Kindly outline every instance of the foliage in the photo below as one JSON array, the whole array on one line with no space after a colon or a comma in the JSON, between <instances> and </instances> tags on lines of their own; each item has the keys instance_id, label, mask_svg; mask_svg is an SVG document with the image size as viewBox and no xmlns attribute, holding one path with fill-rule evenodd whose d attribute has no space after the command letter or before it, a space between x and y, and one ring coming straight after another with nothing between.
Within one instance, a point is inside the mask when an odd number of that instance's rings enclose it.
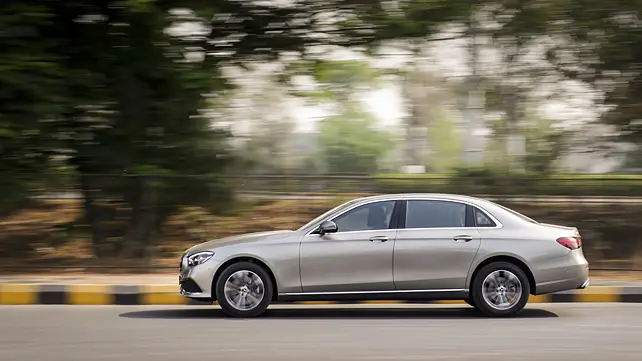
<instances>
[{"instance_id":1,"label":"foliage","mask_svg":"<svg viewBox=\"0 0 642 361\"><path fill-rule=\"evenodd\" d=\"M526 171L537 174L550 174L554 172L555 168L555 163L561 156L568 145L568 138L569 132L562 129L554 128L554 121L546 118L536 118L529 125L526 131L526 155L524 163Z\"/></svg>"},{"instance_id":2,"label":"foliage","mask_svg":"<svg viewBox=\"0 0 642 361\"><path fill-rule=\"evenodd\" d=\"M439 25L462 14L460 4L443 1L413 0L390 12L378 1L326 0L322 1L299 0L293 7L273 3L226 0L141 0L89 2L77 0L56 0L41 2L6 0L0 6L0 128L0 190L13 196L1 203L10 210L23 203L39 174L51 171L51 162L62 163L76 179L75 183L82 193L84 220L91 228L95 256L99 256L109 235L102 225L111 213L103 206L107 202L124 202L131 223L122 252L136 253L160 236L161 225L177 208L177 204L201 204L205 194L222 193L227 187L219 178L231 161L227 147L228 134L210 129L210 120L202 115L208 97L229 88L223 73L225 69L236 66L245 67L250 61L279 61L287 52L307 56L311 48L369 46L388 39L428 36L435 32ZM341 85L359 83L362 68L356 63L346 63L328 68L317 62L312 71L322 84L335 84L326 88L336 96ZM197 174L206 176L191 179L186 191L177 192L175 184L166 177L140 177L140 175L164 175ZM188 24L201 31L194 34L180 34L175 27ZM126 178L100 177L97 173L128 174ZM154 214L144 211L151 208L158 210ZM372 157L373 150L367 149L367 157ZM410 18L417 24L407 27Z\"/></svg>"},{"instance_id":3,"label":"foliage","mask_svg":"<svg viewBox=\"0 0 642 361\"><path fill-rule=\"evenodd\" d=\"M428 130L428 140L432 150L430 163L432 168L438 172L448 172L453 170L459 165L459 161L463 148L461 133L457 131L454 120L447 112L442 109L433 110L435 114L433 121Z\"/></svg>"},{"instance_id":4,"label":"foliage","mask_svg":"<svg viewBox=\"0 0 642 361\"><path fill-rule=\"evenodd\" d=\"M0 213L9 212L26 203L30 194L30 180L34 180L46 169L48 155L52 145L49 136L43 131L41 120L50 121L60 114L65 90L60 81L64 76L61 60L52 50L58 45L45 37L47 27L55 20L44 5L13 1L9 1L0 6L0 103L0 193L4 195L0 207Z\"/></svg>"},{"instance_id":5,"label":"foliage","mask_svg":"<svg viewBox=\"0 0 642 361\"><path fill-rule=\"evenodd\" d=\"M72 174L62 183L83 193L82 219L91 229L94 255L101 256L108 239L118 235L126 240L116 253L141 255L149 243L162 240L162 225L184 206L201 206L215 212L231 197L231 186L222 176L236 160L229 151L229 133L214 129L204 111L212 97L230 90L226 71L246 68L253 62L289 62L283 77L310 75L318 84L317 90L301 94L312 100L335 105L335 113L321 123L320 156L329 172L377 173L377 163L393 145L389 135L376 129L372 116L357 105L355 96L378 85L383 73L358 60L329 61L323 54L341 47L373 55L382 44L413 48L429 41L445 25L466 24L466 37L475 29L492 38L506 64L511 64L501 78L489 82L491 108L512 114L513 123L525 117L515 110L536 81L546 81L552 72L549 66L530 66L525 59L533 46L566 76L585 81L605 92L604 104L612 106L601 119L621 131L618 140L641 141L642 122L638 121L642 94L642 36L636 28L642 3L638 0L605 2L569 0L506 1L416 0L397 2L338 0L301 0L284 7L277 2L254 2L231 0L106 0L99 2L75 0L28 1L4 0L0 5L0 190L5 195L0 205L0 213L9 213L27 204L33 191L60 182L60 168ZM487 177L460 176L445 180L376 180L371 188L380 191L435 189L474 192L490 191L544 194L638 194L639 183L629 179L612 189L592 179L570 186L553 176L534 182L520 176L504 178L495 175ZM546 124L527 132L526 171L549 174L564 145L565 134ZM126 234L111 234L103 224L114 216L109 202L122 205L128 225ZM282 138L272 137L252 144L276 150ZM201 31L182 35L176 27L188 24ZM435 139L448 154L458 151L442 143L449 135ZM478 28L471 22L474 14L491 26ZM434 131L448 133L444 122ZM123 177L103 177L105 173L127 175ZM188 174L200 176L177 179L173 177ZM281 132L290 131L285 121Z\"/></svg>"},{"instance_id":6,"label":"foliage","mask_svg":"<svg viewBox=\"0 0 642 361\"><path fill-rule=\"evenodd\" d=\"M642 108L639 100L642 96L642 73L639 66L642 61L642 37L637 26L642 8L642 1L614 1L607 5L603 2L567 0L557 3L557 21L549 30L551 37L557 40L557 47L548 53L549 58L563 74L572 79L576 79L587 83L603 94L601 106L605 106L600 121L605 124L614 126L618 133L615 141L629 141L639 145L642 135L642 123L638 121Z\"/></svg>"},{"instance_id":7,"label":"foliage","mask_svg":"<svg viewBox=\"0 0 642 361\"><path fill-rule=\"evenodd\" d=\"M327 118L322 121L320 132L320 152L328 173L353 173L372 174L377 172L379 159L389 151L393 145L390 135L375 128L375 122L371 115L357 109L352 109L343 114Z\"/></svg>"}]
</instances>

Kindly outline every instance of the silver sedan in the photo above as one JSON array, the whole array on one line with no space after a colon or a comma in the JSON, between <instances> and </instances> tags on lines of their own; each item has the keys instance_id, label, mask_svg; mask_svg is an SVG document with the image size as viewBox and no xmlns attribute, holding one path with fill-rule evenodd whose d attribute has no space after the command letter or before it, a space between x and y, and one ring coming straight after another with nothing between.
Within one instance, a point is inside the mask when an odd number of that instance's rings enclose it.
<instances>
[{"instance_id":1,"label":"silver sedan","mask_svg":"<svg viewBox=\"0 0 642 361\"><path fill-rule=\"evenodd\" d=\"M586 287L589 283L589 265L583 254L581 238L577 228L540 223L508 208L480 198L441 194L398 194L361 198L347 202L323 214L296 230L254 233L205 242L188 249L182 257L179 279L181 294L190 298L208 302L217 301L226 314L237 317L253 317L262 315L272 301L413 300L464 300L489 316L509 316L518 314L525 306L530 296Z\"/></svg>"}]
</instances>

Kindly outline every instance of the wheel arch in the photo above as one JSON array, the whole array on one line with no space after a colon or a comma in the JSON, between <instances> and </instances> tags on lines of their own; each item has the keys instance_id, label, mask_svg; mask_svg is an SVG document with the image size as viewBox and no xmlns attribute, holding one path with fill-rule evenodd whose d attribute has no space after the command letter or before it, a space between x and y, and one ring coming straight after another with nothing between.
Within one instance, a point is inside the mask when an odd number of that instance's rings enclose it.
<instances>
[{"instance_id":1,"label":"wheel arch","mask_svg":"<svg viewBox=\"0 0 642 361\"><path fill-rule=\"evenodd\" d=\"M272 283L273 289L272 301L276 301L278 294L278 284L275 275L273 271L266 262L262 260L257 257L250 255L240 255L227 260L219 266L214 275L212 282L212 290L216 289L216 284L222 272L228 267L233 264L244 262L254 263L264 269L270 278ZM212 299L215 300L216 296L214 291L212 293Z\"/></svg>"},{"instance_id":2,"label":"wheel arch","mask_svg":"<svg viewBox=\"0 0 642 361\"><path fill-rule=\"evenodd\" d=\"M512 255L502 254L494 255L487 258L477 264L469 278L467 287L469 290L472 285L473 281L480 270L487 265L496 262L507 262L512 264L520 268L524 272L527 277L529 281L530 287L529 293L536 296L536 284L533 273L527 263L516 256Z\"/></svg>"}]
</instances>

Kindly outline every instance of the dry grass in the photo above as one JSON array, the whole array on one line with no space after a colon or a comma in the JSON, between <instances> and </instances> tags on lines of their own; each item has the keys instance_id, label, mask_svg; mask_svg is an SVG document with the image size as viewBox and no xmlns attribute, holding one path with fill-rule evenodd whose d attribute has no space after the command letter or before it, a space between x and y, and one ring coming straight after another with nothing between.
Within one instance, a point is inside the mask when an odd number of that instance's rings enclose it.
<instances>
[{"instance_id":1,"label":"dry grass","mask_svg":"<svg viewBox=\"0 0 642 361\"><path fill-rule=\"evenodd\" d=\"M2 268L20 268L26 259L34 261L47 268L54 267L81 267L87 265L106 267L111 265L125 268L142 266L140 260L107 259L95 260L92 255L90 237L87 227L78 223L82 214L80 202L74 200L52 201L47 200L39 203L30 209L26 209L0 220L0 263ZM338 201L321 200L301 202L292 200L284 200L259 203L255 205L248 205L231 215L215 216L198 207L185 207L167 220L163 227L163 236L149 252L153 257L152 266L172 267L176 265L176 256L192 245L208 240L244 233L297 228L319 214L336 205ZM110 221L110 226L118 230L124 226L123 220ZM122 241L122 237L112 237L107 241L116 243ZM143 262L145 267L151 263Z\"/></svg>"}]
</instances>

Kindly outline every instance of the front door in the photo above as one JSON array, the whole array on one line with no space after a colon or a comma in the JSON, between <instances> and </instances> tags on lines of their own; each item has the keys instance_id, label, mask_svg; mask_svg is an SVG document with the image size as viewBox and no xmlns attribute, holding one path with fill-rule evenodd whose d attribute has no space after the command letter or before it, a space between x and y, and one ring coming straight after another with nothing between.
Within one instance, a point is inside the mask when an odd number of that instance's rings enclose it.
<instances>
[{"instance_id":1,"label":"front door","mask_svg":"<svg viewBox=\"0 0 642 361\"><path fill-rule=\"evenodd\" d=\"M338 293L345 292L390 291L394 290L393 271L393 251L397 230L391 227L396 201L380 201L355 207L332 219L338 226L338 232L322 235L309 233L302 241L300 251L300 259L301 279L303 291L307 293L326 292Z\"/></svg>"},{"instance_id":2,"label":"front door","mask_svg":"<svg viewBox=\"0 0 642 361\"><path fill-rule=\"evenodd\" d=\"M406 208L405 228L398 231L394 251L394 279L397 290L464 290L469 270L481 244L481 236L475 227L466 227L473 224L471 219L466 223L467 205L459 202L439 200L408 200Z\"/></svg>"}]
</instances>

